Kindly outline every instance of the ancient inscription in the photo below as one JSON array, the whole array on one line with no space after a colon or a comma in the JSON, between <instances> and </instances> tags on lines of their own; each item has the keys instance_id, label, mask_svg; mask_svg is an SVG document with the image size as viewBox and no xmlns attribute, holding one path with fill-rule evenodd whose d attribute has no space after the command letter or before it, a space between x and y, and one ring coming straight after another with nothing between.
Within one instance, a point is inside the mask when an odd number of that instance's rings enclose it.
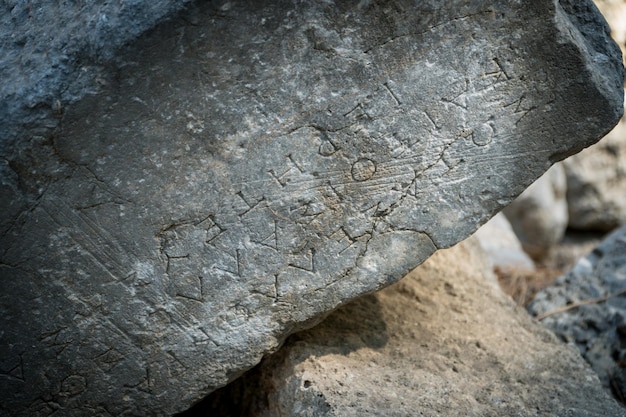
<instances>
[{"instance_id":1,"label":"ancient inscription","mask_svg":"<svg viewBox=\"0 0 626 417\"><path fill-rule=\"evenodd\" d=\"M473 130L472 141L478 146L484 146L490 143L493 137L494 133L493 129L491 125L487 123L483 123L483 124Z\"/></svg>"},{"instance_id":2,"label":"ancient inscription","mask_svg":"<svg viewBox=\"0 0 626 417\"><path fill-rule=\"evenodd\" d=\"M376 164L372 160L365 158L361 158L352 165L351 173L352 177L355 181L364 181L369 179L373 177L376 172Z\"/></svg>"},{"instance_id":3,"label":"ancient inscription","mask_svg":"<svg viewBox=\"0 0 626 417\"><path fill-rule=\"evenodd\" d=\"M114 61L121 65L108 76L95 95L63 108L63 123L53 140L52 150L29 157L27 140L5 156L9 183L18 185L0 190L19 202L5 223L0 263L3 326L0 389L25 396L24 410L36 403L44 412L83 415L172 415L247 370L291 333L352 298L376 290L400 278L435 250L463 239L546 169L550 162L571 150L589 145L594 134L621 110L622 77L615 75L618 99L605 92L613 72L603 57L613 56L601 30L591 37L570 17L573 0L554 2L458 2L457 7L436 5L432 2L220 2L199 2L189 16L171 21Z\"/></svg>"},{"instance_id":4,"label":"ancient inscription","mask_svg":"<svg viewBox=\"0 0 626 417\"><path fill-rule=\"evenodd\" d=\"M79 375L73 375L66 378L62 383L61 387L61 391L63 395L74 396L82 392L86 389L86 381L84 377Z\"/></svg>"},{"instance_id":5,"label":"ancient inscription","mask_svg":"<svg viewBox=\"0 0 626 417\"><path fill-rule=\"evenodd\" d=\"M124 355L114 348L110 348L95 358L93 359L101 369L106 372L110 371L114 367L118 364L124 359Z\"/></svg>"},{"instance_id":6,"label":"ancient inscription","mask_svg":"<svg viewBox=\"0 0 626 417\"><path fill-rule=\"evenodd\" d=\"M24 377L24 368L23 359L22 355L11 358L3 358L2 368L0 368L0 376L16 380L20 382L25 382Z\"/></svg>"}]
</instances>

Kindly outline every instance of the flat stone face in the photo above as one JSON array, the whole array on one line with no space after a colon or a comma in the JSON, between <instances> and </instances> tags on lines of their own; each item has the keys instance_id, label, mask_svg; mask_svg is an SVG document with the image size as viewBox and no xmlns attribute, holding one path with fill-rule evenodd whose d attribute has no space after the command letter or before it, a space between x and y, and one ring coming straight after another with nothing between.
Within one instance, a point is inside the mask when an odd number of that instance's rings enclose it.
<instances>
[{"instance_id":1,"label":"flat stone face","mask_svg":"<svg viewBox=\"0 0 626 417\"><path fill-rule=\"evenodd\" d=\"M53 137L40 137L13 145L4 170L0 257L2 392L1 406L16 415L51 412L58 408L80 415L169 414L179 411L254 365L290 333L315 323L322 315L350 299L396 281L434 252L467 236L557 160L595 141L616 123L622 111L622 69L619 54L597 12L587 3L534 1L533 6L508 2L454 2L444 9L438 2L337 2L302 4L279 1L201 5L146 36L119 56L100 92L67 109L61 128Z\"/></svg>"}]
</instances>

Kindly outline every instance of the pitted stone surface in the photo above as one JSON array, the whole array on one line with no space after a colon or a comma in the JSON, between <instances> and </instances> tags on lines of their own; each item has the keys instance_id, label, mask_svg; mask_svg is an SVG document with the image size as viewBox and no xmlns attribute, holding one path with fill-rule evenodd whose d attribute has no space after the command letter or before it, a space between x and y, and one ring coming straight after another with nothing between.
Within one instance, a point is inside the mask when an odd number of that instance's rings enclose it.
<instances>
[{"instance_id":1,"label":"pitted stone surface","mask_svg":"<svg viewBox=\"0 0 626 417\"><path fill-rule=\"evenodd\" d=\"M199 5L146 36L124 51L103 81L101 91L68 108L57 134L14 144L3 166L0 234L1 392L0 406L14 415L50 414L56 410L73 415L167 415L181 410L249 369L293 331L310 326L339 304L398 280L435 251L467 236L559 159L588 145L608 131L621 116L623 75L619 53L596 10L588 2L535 1L531 7L510 2L454 2L447 7L427 1L295 3L288 1L232 2Z\"/></svg>"},{"instance_id":2,"label":"pitted stone surface","mask_svg":"<svg viewBox=\"0 0 626 417\"><path fill-rule=\"evenodd\" d=\"M626 393L626 372L623 365L626 355L626 296L626 225L610 234L593 251L583 258L566 274L561 277L551 286L538 293L528 307L529 312L535 316L540 316L542 324L552 331L565 342L575 345L599 376L603 386L622 402Z\"/></svg>"}]
</instances>

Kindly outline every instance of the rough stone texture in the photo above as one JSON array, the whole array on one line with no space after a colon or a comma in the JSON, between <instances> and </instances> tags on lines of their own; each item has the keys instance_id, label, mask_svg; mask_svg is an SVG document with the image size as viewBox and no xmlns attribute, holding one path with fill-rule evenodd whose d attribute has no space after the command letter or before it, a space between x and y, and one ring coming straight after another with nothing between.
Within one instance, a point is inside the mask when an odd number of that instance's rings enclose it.
<instances>
[{"instance_id":1,"label":"rough stone texture","mask_svg":"<svg viewBox=\"0 0 626 417\"><path fill-rule=\"evenodd\" d=\"M566 198L566 178L564 169L559 163L552 167L541 177L536 181L508 206L503 211L509 220L525 251L535 258L539 259L546 255L550 249L563 238L568 224L568 208Z\"/></svg>"},{"instance_id":2,"label":"rough stone texture","mask_svg":"<svg viewBox=\"0 0 626 417\"><path fill-rule=\"evenodd\" d=\"M494 267L502 268L506 269L510 268L515 269L522 268L526 270L533 270L535 266L532 260L524 251L520 242L511 225L503 213L499 213L476 231L475 236Z\"/></svg>"},{"instance_id":3,"label":"rough stone texture","mask_svg":"<svg viewBox=\"0 0 626 417\"><path fill-rule=\"evenodd\" d=\"M540 292L529 306L529 311L536 316L573 304L595 299L610 298L546 317L541 321L544 325L556 333L563 341L574 343L599 375L604 386L614 391L615 395L623 401L626 397L626 371L624 367L626 360L626 287L626 227L622 227L605 239L595 250L578 262L572 270L556 281L554 285Z\"/></svg>"},{"instance_id":4,"label":"rough stone texture","mask_svg":"<svg viewBox=\"0 0 626 417\"><path fill-rule=\"evenodd\" d=\"M626 416L626 411L603 391L597 377L573 348L560 343L501 292L478 244L469 240L452 248L438 252L399 282L373 295L365 296L336 311L317 327L290 337L283 348L241 379L219 391L180 417L203 416L309 416L313 417L386 416L477 416L581 416L613 417Z\"/></svg>"},{"instance_id":5,"label":"rough stone texture","mask_svg":"<svg viewBox=\"0 0 626 417\"><path fill-rule=\"evenodd\" d=\"M626 2L623 0L594 0L594 4L598 7L600 11L606 19L611 29L611 35L621 49L624 59L624 53L626 50Z\"/></svg>"},{"instance_id":6,"label":"rough stone texture","mask_svg":"<svg viewBox=\"0 0 626 417\"><path fill-rule=\"evenodd\" d=\"M154 0L150 1L134 0L102 0L83 2L53 2L45 0L4 0L0 6L0 98L0 148L9 140L31 136L34 129L47 132L56 125L64 107L96 89L98 84L93 81L101 72L103 63L110 59L118 48L154 25L157 21L179 9L189 0Z\"/></svg>"},{"instance_id":7,"label":"rough stone texture","mask_svg":"<svg viewBox=\"0 0 626 417\"><path fill-rule=\"evenodd\" d=\"M621 120L619 125L597 144L572 157L564 162L568 184L567 200L570 219L569 223L570 227L583 230L590 230L606 232L626 223L626 121ZM623 51L625 46L626 38L626 3L622 0L596 0L596 4L607 19L611 29L611 35Z\"/></svg>"},{"instance_id":8,"label":"rough stone texture","mask_svg":"<svg viewBox=\"0 0 626 417\"><path fill-rule=\"evenodd\" d=\"M567 203L569 214L569 225L573 228L584 230L609 231L626 223L626 121L622 119L618 125L605 137L597 144L563 161L567 178Z\"/></svg>"},{"instance_id":9,"label":"rough stone texture","mask_svg":"<svg viewBox=\"0 0 626 417\"><path fill-rule=\"evenodd\" d=\"M57 413L67 415L167 415L180 410L254 366L292 331L306 327L347 300L396 281L438 249L466 237L555 162L602 137L621 117L623 73L618 49L609 38L606 25L590 2L534 0L532 7L508 1L451 1L444 7L437 1L355 2L297 2L287 1L203 3L153 32L118 57L118 64L108 69L100 92L66 109L61 129L52 136L36 136L9 144L3 164L0 234L0 314L3 330L0 336L0 411L18 416Z\"/></svg>"}]
</instances>

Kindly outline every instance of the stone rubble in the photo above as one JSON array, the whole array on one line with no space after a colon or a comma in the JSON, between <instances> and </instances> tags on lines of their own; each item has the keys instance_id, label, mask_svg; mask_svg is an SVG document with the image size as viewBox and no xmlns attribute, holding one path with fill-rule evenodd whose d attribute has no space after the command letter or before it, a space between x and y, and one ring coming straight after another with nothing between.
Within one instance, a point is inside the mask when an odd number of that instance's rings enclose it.
<instances>
[{"instance_id":1,"label":"stone rubble","mask_svg":"<svg viewBox=\"0 0 626 417\"><path fill-rule=\"evenodd\" d=\"M626 321L626 227L622 227L611 234L595 249L588 255L580 260L573 269L556 281L553 285L537 294L527 310L534 316L549 315L542 319L541 323L556 334L563 341L577 347L581 354L591 365L598 375L607 391L612 392L624 402L626 395ZM565 311L559 310L575 306Z\"/></svg>"}]
</instances>

